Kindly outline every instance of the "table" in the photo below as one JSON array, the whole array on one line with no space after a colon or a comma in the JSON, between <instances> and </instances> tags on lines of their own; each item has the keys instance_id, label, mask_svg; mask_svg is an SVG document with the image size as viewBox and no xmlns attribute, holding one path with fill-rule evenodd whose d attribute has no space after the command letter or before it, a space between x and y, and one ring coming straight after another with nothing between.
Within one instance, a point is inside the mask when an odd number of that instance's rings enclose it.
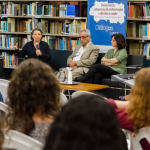
<instances>
[{"instance_id":1,"label":"table","mask_svg":"<svg viewBox=\"0 0 150 150\"><path fill-rule=\"evenodd\" d=\"M111 77L111 81L118 81L123 83L124 84L130 86L128 87L132 87L134 85L135 79L134 78L132 79L123 79L119 77L117 76L119 75L112 75Z\"/></svg>"},{"instance_id":2,"label":"table","mask_svg":"<svg viewBox=\"0 0 150 150\"><path fill-rule=\"evenodd\" d=\"M76 85L61 84L60 84L62 89L72 90L76 90L79 91L77 90L82 91L92 91L102 89L108 88L110 86L106 85L93 84L85 83L80 83Z\"/></svg>"},{"instance_id":3,"label":"table","mask_svg":"<svg viewBox=\"0 0 150 150\"><path fill-rule=\"evenodd\" d=\"M82 91L91 91L103 89L110 87L107 85L92 84L86 83L80 83L76 85L61 84L60 85L62 89L67 89L69 94L69 98L70 97L70 93L69 90Z\"/></svg>"},{"instance_id":4,"label":"table","mask_svg":"<svg viewBox=\"0 0 150 150\"><path fill-rule=\"evenodd\" d=\"M134 78L132 79L125 79L121 78L117 75L112 75L111 77L111 81L118 81L124 84L125 84L125 96L126 94L126 89L127 91L126 86L132 87L134 84L135 83L135 79Z\"/></svg>"}]
</instances>

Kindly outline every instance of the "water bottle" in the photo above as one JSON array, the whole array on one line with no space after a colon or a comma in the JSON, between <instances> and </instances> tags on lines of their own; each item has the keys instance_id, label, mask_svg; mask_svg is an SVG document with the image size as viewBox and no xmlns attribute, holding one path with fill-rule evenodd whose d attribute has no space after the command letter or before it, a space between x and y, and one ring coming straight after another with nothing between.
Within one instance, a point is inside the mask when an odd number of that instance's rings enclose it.
<instances>
[{"instance_id":1,"label":"water bottle","mask_svg":"<svg viewBox=\"0 0 150 150\"><path fill-rule=\"evenodd\" d=\"M70 70L68 70L68 84L72 84L72 71Z\"/></svg>"}]
</instances>

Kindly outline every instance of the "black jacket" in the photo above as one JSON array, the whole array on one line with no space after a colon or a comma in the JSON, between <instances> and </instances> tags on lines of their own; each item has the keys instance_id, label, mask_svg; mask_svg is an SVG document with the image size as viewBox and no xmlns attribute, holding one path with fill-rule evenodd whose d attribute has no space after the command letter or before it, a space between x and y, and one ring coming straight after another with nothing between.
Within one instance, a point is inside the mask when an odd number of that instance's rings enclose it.
<instances>
[{"instance_id":1,"label":"black jacket","mask_svg":"<svg viewBox=\"0 0 150 150\"><path fill-rule=\"evenodd\" d=\"M15 51L19 58L23 58L27 55L28 58L36 58L42 60L42 61L48 63L48 65L51 59L51 55L50 48L48 44L46 42L42 41L39 43L39 48L42 53L42 54L41 56L37 56L36 53L36 48L34 46L33 41L29 41L31 42L27 42L24 46L20 52L19 48L18 50L15 50Z\"/></svg>"}]
</instances>

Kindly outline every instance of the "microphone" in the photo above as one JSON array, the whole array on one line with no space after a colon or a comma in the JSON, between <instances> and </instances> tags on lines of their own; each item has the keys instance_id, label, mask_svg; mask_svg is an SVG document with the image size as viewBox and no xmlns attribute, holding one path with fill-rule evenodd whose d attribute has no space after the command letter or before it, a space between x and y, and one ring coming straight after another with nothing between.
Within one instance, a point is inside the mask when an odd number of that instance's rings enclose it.
<instances>
[{"instance_id":1,"label":"microphone","mask_svg":"<svg viewBox=\"0 0 150 150\"><path fill-rule=\"evenodd\" d=\"M36 49L40 49L37 47L39 47L39 43L37 41L36 44Z\"/></svg>"},{"instance_id":2,"label":"microphone","mask_svg":"<svg viewBox=\"0 0 150 150\"><path fill-rule=\"evenodd\" d=\"M39 44L40 43L36 42L36 50L40 49L39 48ZM38 55L37 58L38 60Z\"/></svg>"}]
</instances>

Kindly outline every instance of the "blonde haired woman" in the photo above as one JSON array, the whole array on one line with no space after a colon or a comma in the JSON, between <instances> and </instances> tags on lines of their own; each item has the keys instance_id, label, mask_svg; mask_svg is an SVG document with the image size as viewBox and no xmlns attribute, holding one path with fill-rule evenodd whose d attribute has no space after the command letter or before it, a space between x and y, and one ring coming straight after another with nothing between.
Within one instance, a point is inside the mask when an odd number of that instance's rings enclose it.
<instances>
[{"instance_id":1,"label":"blonde haired woman","mask_svg":"<svg viewBox=\"0 0 150 150\"><path fill-rule=\"evenodd\" d=\"M150 68L144 68L137 72L136 75L135 83L131 90L129 97L130 100L128 101L115 101L111 99L108 99L108 101L112 103L115 109L118 116L120 122L120 126L125 129L127 129L135 133L135 135L138 133L139 129L143 128L144 127L149 127L150 125ZM148 150L150 149L150 145L148 144L146 139L145 138L140 141L143 150Z\"/></svg>"}]
</instances>

